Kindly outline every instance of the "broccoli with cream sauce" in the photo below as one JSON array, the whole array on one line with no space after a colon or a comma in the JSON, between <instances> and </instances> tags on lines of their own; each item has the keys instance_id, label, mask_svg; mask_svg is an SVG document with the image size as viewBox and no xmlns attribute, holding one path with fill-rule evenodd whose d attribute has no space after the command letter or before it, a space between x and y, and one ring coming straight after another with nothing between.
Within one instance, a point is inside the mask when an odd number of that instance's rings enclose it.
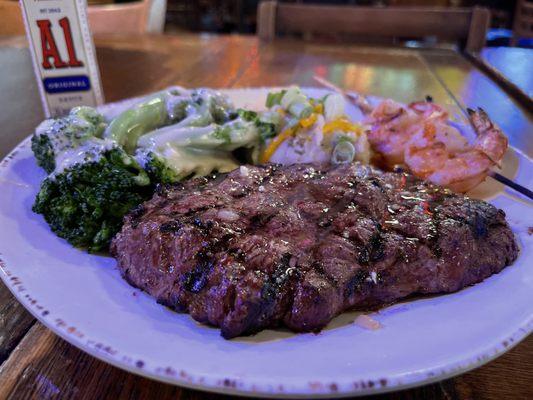
<instances>
[{"instance_id":1,"label":"broccoli with cream sauce","mask_svg":"<svg viewBox=\"0 0 533 400\"><path fill-rule=\"evenodd\" d=\"M105 131L104 137L114 141L124 148L130 155L135 152L139 138L147 133L168 125L185 126L205 126L212 123L222 124L230 120L234 110L226 97L217 92L206 89L199 89L192 91L179 88L172 89L159 93L124 111L111 122Z\"/></svg>"},{"instance_id":2,"label":"broccoli with cream sauce","mask_svg":"<svg viewBox=\"0 0 533 400\"><path fill-rule=\"evenodd\" d=\"M252 150L259 142L259 131L254 121L247 121L238 117L223 124L211 123L205 126L184 126L180 124L164 127L145 135L139 139L136 159L145 169L153 180L168 183L175 182L191 176L203 176L215 172L227 172L236 168L239 164L232 153L237 149L247 149Z\"/></svg>"},{"instance_id":3,"label":"broccoli with cream sauce","mask_svg":"<svg viewBox=\"0 0 533 400\"><path fill-rule=\"evenodd\" d=\"M56 168L56 158L62 153L75 151L88 140L101 137L106 126L103 116L97 113L95 109L88 107L77 107L72 109L68 115L62 118L44 120L36 129L36 131L31 140L31 146L39 166L43 168L47 173L53 172Z\"/></svg>"},{"instance_id":4,"label":"broccoli with cream sauce","mask_svg":"<svg viewBox=\"0 0 533 400\"><path fill-rule=\"evenodd\" d=\"M101 137L106 126L103 116L90 107L79 107L72 110L66 117L48 120L39 125L32 139L32 149L40 166L49 174L42 184L33 207L34 212L42 214L54 232L75 246L95 251L107 248L112 237L120 228L123 216L132 208L150 196L150 181L147 175L133 158L129 155L115 142Z\"/></svg>"},{"instance_id":5,"label":"broccoli with cream sauce","mask_svg":"<svg viewBox=\"0 0 533 400\"><path fill-rule=\"evenodd\" d=\"M281 116L279 113L265 112L260 114L254 111L242 109L236 111L240 117L245 121L253 122L258 130L259 137L261 144L264 144L267 140L272 138L278 134L281 121Z\"/></svg>"},{"instance_id":6,"label":"broccoli with cream sauce","mask_svg":"<svg viewBox=\"0 0 533 400\"><path fill-rule=\"evenodd\" d=\"M238 167L242 160L236 159L244 153L247 161L257 159L258 149L264 142L275 135L279 126L279 119L275 113L264 116L253 111L237 110L225 95L206 89L189 90L173 88L148 97L122 112L109 121L90 107L75 107L67 117L45 121L37 129L32 141L32 148L40 166L49 174L42 184L33 207L34 212L42 214L54 232L74 245L92 251L105 250L122 225L123 216L131 209L150 197L157 183L173 183L189 177L206 175L216 172L228 172Z\"/></svg>"},{"instance_id":7,"label":"broccoli with cream sauce","mask_svg":"<svg viewBox=\"0 0 533 400\"><path fill-rule=\"evenodd\" d=\"M117 147L103 152L97 160L78 163L60 173L45 179L35 200L33 211L42 215L55 233L77 247L86 248L90 251L104 250L108 247L111 239L120 229L124 215L131 209L151 196L150 182L146 174L133 158Z\"/></svg>"}]
</instances>

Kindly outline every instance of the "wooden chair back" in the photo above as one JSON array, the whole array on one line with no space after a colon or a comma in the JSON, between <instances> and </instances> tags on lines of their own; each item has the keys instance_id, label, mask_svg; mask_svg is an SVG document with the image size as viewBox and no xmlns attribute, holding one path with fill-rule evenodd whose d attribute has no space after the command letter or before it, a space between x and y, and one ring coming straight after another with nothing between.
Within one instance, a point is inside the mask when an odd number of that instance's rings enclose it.
<instances>
[{"instance_id":1,"label":"wooden chair back","mask_svg":"<svg viewBox=\"0 0 533 400\"><path fill-rule=\"evenodd\" d=\"M513 34L512 45L516 45L520 38L533 38L533 1L529 0L518 0L516 6L514 18L513 29Z\"/></svg>"},{"instance_id":2,"label":"wooden chair back","mask_svg":"<svg viewBox=\"0 0 533 400\"><path fill-rule=\"evenodd\" d=\"M367 37L395 37L422 38L432 36L443 39L461 42L467 51L476 52L481 50L485 44L486 36L490 21L490 13L488 9L479 7L469 8L390 7L383 8L356 6L333 6L279 3L275 1L265 1L260 4L258 11L258 37L269 41L281 33L304 33L308 32L325 34L342 33Z\"/></svg>"},{"instance_id":3,"label":"wooden chair back","mask_svg":"<svg viewBox=\"0 0 533 400\"><path fill-rule=\"evenodd\" d=\"M18 1L12 1L0 0L0 35L8 35L12 36L19 35L25 35L25 30L21 10Z\"/></svg>"},{"instance_id":4,"label":"wooden chair back","mask_svg":"<svg viewBox=\"0 0 533 400\"><path fill-rule=\"evenodd\" d=\"M152 0L144 0L135 2L106 5L96 5L88 7L88 18L90 27L93 34L110 33L142 34L147 32L149 14Z\"/></svg>"}]
</instances>

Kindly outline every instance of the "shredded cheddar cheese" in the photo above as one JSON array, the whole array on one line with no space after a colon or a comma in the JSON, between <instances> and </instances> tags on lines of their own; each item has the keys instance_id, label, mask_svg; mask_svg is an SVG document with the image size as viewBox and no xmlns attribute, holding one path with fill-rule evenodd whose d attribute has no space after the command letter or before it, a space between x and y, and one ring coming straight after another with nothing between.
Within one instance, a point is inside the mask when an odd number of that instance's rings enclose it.
<instances>
[{"instance_id":1,"label":"shredded cheddar cheese","mask_svg":"<svg viewBox=\"0 0 533 400\"><path fill-rule=\"evenodd\" d=\"M324 108L323 104L319 103L315 105L313 109L315 113L322 114L323 114L324 110Z\"/></svg>"},{"instance_id":2,"label":"shredded cheddar cheese","mask_svg":"<svg viewBox=\"0 0 533 400\"><path fill-rule=\"evenodd\" d=\"M261 154L260 159L261 164L269 161L272 156L283 142L289 138L295 135L299 127L304 128L308 128L315 124L319 114L323 112L323 104L317 104L313 107L314 111L309 117L299 120L297 125L291 128L288 128L283 131L272 140ZM362 132L362 129L360 125L351 122L345 118L339 118L324 124L323 133L325 135L331 134L337 131L341 131L347 133L352 133L359 136Z\"/></svg>"},{"instance_id":3,"label":"shredded cheddar cheese","mask_svg":"<svg viewBox=\"0 0 533 400\"><path fill-rule=\"evenodd\" d=\"M261 163L264 163L268 162L274 153L283 142L290 137L293 136L296 130L294 127L286 129L273 139L261 155L260 160Z\"/></svg>"},{"instance_id":4,"label":"shredded cheddar cheese","mask_svg":"<svg viewBox=\"0 0 533 400\"><path fill-rule=\"evenodd\" d=\"M274 153L283 142L287 139L295 134L298 126L304 128L308 128L315 124L317 120L318 116L315 112L308 117L301 119L296 127L286 129L273 139L261 155L260 160L261 164L262 163L268 162Z\"/></svg>"},{"instance_id":5,"label":"shredded cheddar cheese","mask_svg":"<svg viewBox=\"0 0 533 400\"><path fill-rule=\"evenodd\" d=\"M317 118L317 114L313 113L308 117L300 120L299 123L303 128L307 128L311 126L316 123Z\"/></svg>"},{"instance_id":6,"label":"shredded cheddar cheese","mask_svg":"<svg viewBox=\"0 0 533 400\"><path fill-rule=\"evenodd\" d=\"M323 130L323 134L330 134L336 131L353 132L357 134L361 134L361 127L358 125L351 122L345 118L339 118L325 124Z\"/></svg>"}]
</instances>

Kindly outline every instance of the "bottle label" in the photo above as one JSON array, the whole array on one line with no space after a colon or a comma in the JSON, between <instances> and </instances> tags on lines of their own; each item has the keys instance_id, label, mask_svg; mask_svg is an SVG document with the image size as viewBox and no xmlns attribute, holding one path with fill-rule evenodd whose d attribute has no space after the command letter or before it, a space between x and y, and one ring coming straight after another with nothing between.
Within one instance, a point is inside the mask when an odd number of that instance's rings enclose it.
<instances>
[{"instance_id":1,"label":"bottle label","mask_svg":"<svg viewBox=\"0 0 533 400\"><path fill-rule=\"evenodd\" d=\"M20 0L23 13L35 71L46 116L59 116L68 113L71 108L79 105L96 106L103 104L103 97L93 41L89 30L86 11L87 7L86 0Z\"/></svg>"}]
</instances>

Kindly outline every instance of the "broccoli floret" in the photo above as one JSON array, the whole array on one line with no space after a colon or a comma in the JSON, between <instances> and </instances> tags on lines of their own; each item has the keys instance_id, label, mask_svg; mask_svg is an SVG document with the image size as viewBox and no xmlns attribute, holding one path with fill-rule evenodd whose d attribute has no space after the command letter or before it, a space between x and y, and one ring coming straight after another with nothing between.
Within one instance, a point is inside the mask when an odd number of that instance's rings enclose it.
<instances>
[{"instance_id":1,"label":"broccoli floret","mask_svg":"<svg viewBox=\"0 0 533 400\"><path fill-rule=\"evenodd\" d=\"M241 117L243 120L248 121L255 121L258 117L258 113L255 111L239 108L237 111L237 115Z\"/></svg>"},{"instance_id":2,"label":"broccoli floret","mask_svg":"<svg viewBox=\"0 0 533 400\"><path fill-rule=\"evenodd\" d=\"M74 149L78 147L90 138L101 136L106 126L103 116L97 113L93 108L87 107L77 107L72 109L66 117L46 120L37 127L36 131L31 140L31 146L38 163L47 173L53 172L56 166L56 157L62 152Z\"/></svg>"},{"instance_id":3,"label":"broccoli floret","mask_svg":"<svg viewBox=\"0 0 533 400\"><path fill-rule=\"evenodd\" d=\"M169 123L166 100L167 96L164 94L160 94L124 111L111 122L105 132L105 137L116 142L126 150L130 154L134 153L139 138L146 133Z\"/></svg>"},{"instance_id":4,"label":"broccoli floret","mask_svg":"<svg viewBox=\"0 0 533 400\"><path fill-rule=\"evenodd\" d=\"M276 123L262 120L260 115L254 111L243 109L238 109L237 113L243 120L248 121L254 122L254 123L258 130L260 142L264 144L269 138L276 136L278 128Z\"/></svg>"},{"instance_id":5,"label":"broccoli floret","mask_svg":"<svg viewBox=\"0 0 533 400\"><path fill-rule=\"evenodd\" d=\"M116 142L130 154L135 152L139 139L144 135L154 130L173 124L181 122L186 126L206 126L212 123L223 123L229 121L233 111L233 107L227 98L221 94L207 89L199 89L189 93L172 90L163 92L151 97L118 115L109 125L105 132L105 137Z\"/></svg>"},{"instance_id":6,"label":"broccoli floret","mask_svg":"<svg viewBox=\"0 0 533 400\"><path fill-rule=\"evenodd\" d=\"M48 173L51 173L55 168L55 162L54 151L53 147L52 142L49 137L45 134L33 134L31 141L31 147L37 161L37 164L42 168Z\"/></svg>"},{"instance_id":7,"label":"broccoli floret","mask_svg":"<svg viewBox=\"0 0 533 400\"><path fill-rule=\"evenodd\" d=\"M198 113L209 119L204 125L206 125L211 122L218 124L223 124L231 120L235 115L233 106L227 97L218 92L207 89L197 89L191 93L193 105Z\"/></svg>"},{"instance_id":8,"label":"broccoli floret","mask_svg":"<svg viewBox=\"0 0 533 400\"><path fill-rule=\"evenodd\" d=\"M174 169L169 166L163 158L159 156L152 152L149 152L145 157L145 161L144 168L152 182L156 183L169 184L178 182L181 178L180 174L177 173Z\"/></svg>"},{"instance_id":9,"label":"broccoli floret","mask_svg":"<svg viewBox=\"0 0 533 400\"><path fill-rule=\"evenodd\" d=\"M187 178L195 176L205 176L215 171L222 172L228 172L236 168L238 164L230 152L218 149L191 147L168 143L164 148L156 149L140 149L136 154L136 158L146 171L153 185L159 183L168 184L175 183Z\"/></svg>"},{"instance_id":10,"label":"broccoli floret","mask_svg":"<svg viewBox=\"0 0 533 400\"><path fill-rule=\"evenodd\" d=\"M120 114L107 125L103 117L94 110L86 107L74 109L64 118L44 121L38 128L31 143L38 162L50 175L43 183L33 206L34 212L42 214L54 232L75 246L86 248L92 251L105 250L122 225L123 216L132 208L151 196L155 183L173 183L191 176L203 176L214 171L226 172L235 168L237 163L231 152L239 147L250 146L257 141L257 130L253 123L240 120L234 108L226 97L210 90L198 90L193 93L177 89L159 93ZM218 137L214 132L220 133L223 137Z\"/></svg>"},{"instance_id":11,"label":"broccoli floret","mask_svg":"<svg viewBox=\"0 0 533 400\"><path fill-rule=\"evenodd\" d=\"M121 229L123 216L132 208L148 198L152 192L148 176L133 158L118 147L104 152L99 159L84 163L79 163L59 173L52 175L43 181L33 207L34 212L42 214L55 233L77 247L86 248L90 251L105 250L109 245L111 238Z\"/></svg>"},{"instance_id":12,"label":"broccoli floret","mask_svg":"<svg viewBox=\"0 0 533 400\"><path fill-rule=\"evenodd\" d=\"M95 127L95 129L93 132L94 136L101 137L106 126L105 120L103 116L95 109L91 107L85 106L79 106L71 109L70 115L74 115L84 119Z\"/></svg>"}]
</instances>

